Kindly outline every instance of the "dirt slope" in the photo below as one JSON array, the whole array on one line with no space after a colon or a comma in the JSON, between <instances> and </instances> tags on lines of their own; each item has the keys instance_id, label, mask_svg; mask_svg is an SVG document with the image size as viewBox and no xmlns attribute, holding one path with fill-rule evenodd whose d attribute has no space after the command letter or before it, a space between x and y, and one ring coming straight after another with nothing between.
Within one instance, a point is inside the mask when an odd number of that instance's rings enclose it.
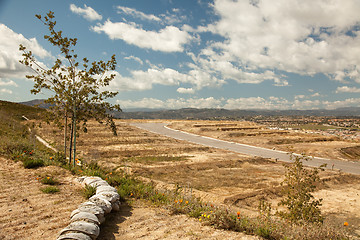
<instances>
[{"instance_id":1,"label":"dirt slope","mask_svg":"<svg viewBox=\"0 0 360 240\"><path fill-rule=\"evenodd\" d=\"M56 239L60 230L68 225L70 213L84 200L79 191L80 185L75 182L73 177L66 170L52 166L42 168L35 170L24 169L19 161L17 163L0 157L0 239L8 240L13 239ZM44 174L49 174L56 175L60 183L60 192L56 194L46 194L40 191L40 188L45 187L35 178Z\"/></svg>"},{"instance_id":2,"label":"dirt slope","mask_svg":"<svg viewBox=\"0 0 360 240\"><path fill-rule=\"evenodd\" d=\"M107 218L107 221L103 224L99 238L99 240L107 240L111 239L120 240L129 240L138 239L149 240L162 239L171 240L175 239L194 240L203 239L218 240L226 239L230 240L234 239L245 240L251 240L262 239L255 236L251 236L240 233L222 230L218 230L211 227L202 225L197 219L191 218L184 215L170 215L169 211L159 208L153 208L140 201L132 203L132 207L126 206L122 206L120 214L114 213L110 214Z\"/></svg>"}]
</instances>

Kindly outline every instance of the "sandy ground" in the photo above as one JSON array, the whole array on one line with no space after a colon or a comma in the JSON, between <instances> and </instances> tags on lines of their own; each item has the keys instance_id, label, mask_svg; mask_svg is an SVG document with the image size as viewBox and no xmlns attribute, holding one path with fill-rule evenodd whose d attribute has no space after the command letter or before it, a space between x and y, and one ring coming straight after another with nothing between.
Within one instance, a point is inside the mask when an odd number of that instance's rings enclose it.
<instances>
[{"instance_id":1,"label":"sandy ground","mask_svg":"<svg viewBox=\"0 0 360 240\"><path fill-rule=\"evenodd\" d=\"M36 170L24 169L21 162L14 162L0 157L0 239L8 240L13 239L56 239L59 231L68 225L70 214L84 199L80 193L80 185L76 183L74 178L66 170L52 166L40 168ZM40 188L45 187L36 178L44 174L48 174L55 175L60 182L60 192L55 194L46 194L40 191Z\"/></svg>"}]
</instances>

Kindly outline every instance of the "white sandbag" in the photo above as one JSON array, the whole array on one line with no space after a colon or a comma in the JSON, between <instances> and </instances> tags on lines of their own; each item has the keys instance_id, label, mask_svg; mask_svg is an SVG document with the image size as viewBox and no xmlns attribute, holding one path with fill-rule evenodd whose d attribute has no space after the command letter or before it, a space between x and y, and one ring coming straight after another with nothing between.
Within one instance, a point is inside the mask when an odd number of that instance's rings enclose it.
<instances>
[{"instance_id":1,"label":"white sandbag","mask_svg":"<svg viewBox=\"0 0 360 240\"><path fill-rule=\"evenodd\" d=\"M59 240L91 240L93 239L89 236L83 233L68 233L61 235L56 239Z\"/></svg>"},{"instance_id":2,"label":"white sandbag","mask_svg":"<svg viewBox=\"0 0 360 240\"><path fill-rule=\"evenodd\" d=\"M98 186L96 189L96 194L98 194L104 192L112 192L117 193L117 189L109 185L107 186Z\"/></svg>"},{"instance_id":3,"label":"white sandbag","mask_svg":"<svg viewBox=\"0 0 360 240\"><path fill-rule=\"evenodd\" d=\"M110 213L112 209L111 203L107 200L98 195L95 195L90 198L89 197L89 201L94 203L98 206L102 208L104 210L105 214Z\"/></svg>"},{"instance_id":4,"label":"white sandbag","mask_svg":"<svg viewBox=\"0 0 360 240\"><path fill-rule=\"evenodd\" d=\"M96 195L107 200L111 203L113 203L119 200L120 198L119 194L114 192L102 192L98 194L96 194Z\"/></svg>"},{"instance_id":5,"label":"white sandbag","mask_svg":"<svg viewBox=\"0 0 360 240\"><path fill-rule=\"evenodd\" d=\"M78 232L83 233L91 237L91 239L96 239L98 236L100 232L100 228L97 224L85 222L86 221L80 221L76 222L73 222L71 223L65 228L60 232L60 235L63 235L67 233L74 232Z\"/></svg>"},{"instance_id":6,"label":"white sandbag","mask_svg":"<svg viewBox=\"0 0 360 240\"><path fill-rule=\"evenodd\" d=\"M71 222L82 221L93 223L100 225L100 222L95 214L87 212L79 212L77 213L71 217Z\"/></svg>"}]
</instances>

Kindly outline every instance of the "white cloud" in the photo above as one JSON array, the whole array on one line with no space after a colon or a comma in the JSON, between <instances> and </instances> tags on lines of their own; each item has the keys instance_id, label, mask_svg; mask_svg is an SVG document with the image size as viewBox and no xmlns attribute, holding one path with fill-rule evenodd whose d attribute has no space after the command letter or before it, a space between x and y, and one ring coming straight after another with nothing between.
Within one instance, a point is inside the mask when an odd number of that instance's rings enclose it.
<instances>
[{"instance_id":1,"label":"white cloud","mask_svg":"<svg viewBox=\"0 0 360 240\"><path fill-rule=\"evenodd\" d=\"M198 28L198 31L210 31L223 37L224 41L209 44L199 56L204 60L202 64L212 70L219 71L225 78L234 79L240 83L246 82L259 83L265 80L270 80L268 74L263 74L270 69L306 75L312 75L318 73L323 73L335 80L342 81L350 78L360 83L360 37L359 30L360 14L360 2L355 0L344 1L338 0L290 0L260 1L253 5L251 1L243 0L236 1L230 0L215 0L212 6L219 20L205 27ZM275 74L272 77L275 85L287 85L287 81Z\"/></svg>"},{"instance_id":2,"label":"white cloud","mask_svg":"<svg viewBox=\"0 0 360 240\"><path fill-rule=\"evenodd\" d=\"M207 98L192 98L186 99L182 98L162 100L151 98L145 98L137 101L131 100L118 100L117 102L123 109L130 108L160 108L171 109L190 108L188 107L195 108L216 108L220 105L222 100L216 99L211 97Z\"/></svg>"},{"instance_id":3,"label":"white cloud","mask_svg":"<svg viewBox=\"0 0 360 240\"><path fill-rule=\"evenodd\" d=\"M21 44L25 46L29 50L31 50L34 55L41 58L50 57L52 55L41 46L39 44L35 38L27 39L21 34L16 33L5 25L0 23L0 78L24 78L26 74L29 74L29 70L30 69L19 63L19 60L22 59L22 54L19 50L19 45Z\"/></svg>"},{"instance_id":4,"label":"white cloud","mask_svg":"<svg viewBox=\"0 0 360 240\"><path fill-rule=\"evenodd\" d=\"M152 89L155 85L176 86L180 86L177 91L180 93L192 93L205 87L218 87L225 83L225 82L216 78L210 74L204 71L198 70L191 70L186 73L182 73L176 70L169 68L161 68L156 66L153 66L145 71L141 70L134 70L130 72L130 76L122 76L119 72L114 72L116 75L115 79L110 83L110 89L118 91L140 91ZM182 84L190 85L194 86L190 88L184 88L179 85L183 85Z\"/></svg>"},{"instance_id":5,"label":"white cloud","mask_svg":"<svg viewBox=\"0 0 360 240\"><path fill-rule=\"evenodd\" d=\"M359 106L360 102L360 98L349 98L349 99L333 101L324 101L323 104L327 109L334 109L344 107Z\"/></svg>"},{"instance_id":6,"label":"white cloud","mask_svg":"<svg viewBox=\"0 0 360 240\"><path fill-rule=\"evenodd\" d=\"M294 99L303 99L307 96L303 95L298 95L294 96Z\"/></svg>"},{"instance_id":7,"label":"white cloud","mask_svg":"<svg viewBox=\"0 0 360 240\"><path fill-rule=\"evenodd\" d=\"M0 86L12 86L17 87L18 86L14 81L10 80L6 81L2 81L1 77L0 79Z\"/></svg>"},{"instance_id":8,"label":"white cloud","mask_svg":"<svg viewBox=\"0 0 360 240\"><path fill-rule=\"evenodd\" d=\"M91 28L98 33L104 32L111 39L120 39L124 41L129 44L135 45L141 48L151 49L155 51L170 52L180 52L184 50L184 45L190 42L194 38L185 31L173 26L167 26L159 31L158 32L152 31L147 31L138 27L134 24L132 24L121 22L113 22L108 20L103 24L99 24Z\"/></svg>"},{"instance_id":9,"label":"white cloud","mask_svg":"<svg viewBox=\"0 0 360 240\"><path fill-rule=\"evenodd\" d=\"M138 100L117 100L123 109L130 108L155 108L176 109L192 107L193 108L215 108L236 109L240 109L244 110L248 109L275 110L283 110L296 109L300 110L319 109L333 109L343 107L358 106L360 103L360 98L351 98L339 101L302 100L298 99L291 101L281 97L275 97L274 96L267 98L258 97L238 98L234 98L226 99L222 98L218 99L212 97L206 98L191 98L187 99L183 98L173 98L164 100L153 98L145 98Z\"/></svg>"},{"instance_id":10,"label":"white cloud","mask_svg":"<svg viewBox=\"0 0 360 240\"><path fill-rule=\"evenodd\" d=\"M144 20L156 21L158 22L162 20L158 17L152 14L146 14L142 12L138 11L135 9L127 7L121 6L117 6L118 12L119 13L124 13L128 15L130 15L134 17L140 18Z\"/></svg>"},{"instance_id":11,"label":"white cloud","mask_svg":"<svg viewBox=\"0 0 360 240\"><path fill-rule=\"evenodd\" d=\"M132 56L124 57L124 59L128 60L132 60L131 59L137 62L142 65L143 65L143 61L139 58L131 55Z\"/></svg>"},{"instance_id":12,"label":"white cloud","mask_svg":"<svg viewBox=\"0 0 360 240\"><path fill-rule=\"evenodd\" d=\"M317 97L322 96L318 93L315 93L310 96L312 97Z\"/></svg>"},{"instance_id":13,"label":"white cloud","mask_svg":"<svg viewBox=\"0 0 360 240\"><path fill-rule=\"evenodd\" d=\"M93 8L89 7L85 4L84 3L84 8L78 7L74 4L70 4L70 10L74 13L79 15L90 21L101 20L102 18L102 16L96 12Z\"/></svg>"},{"instance_id":14,"label":"white cloud","mask_svg":"<svg viewBox=\"0 0 360 240\"><path fill-rule=\"evenodd\" d=\"M12 94L13 92L11 90L7 89L0 89L0 94Z\"/></svg>"},{"instance_id":15,"label":"white cloud","mask_svg":"<svg viewBox=\"0 0 360 240\"><path fill-rule=\"evenodd\" d=\"M192 88L181 88L183 87L179 88L178 87L177 92L185 94L192 94L196 91Z\"/></svg>"},{"instance_id":16,"label":"white cloud","mask_svg":"<svg viewBox=\"0 0 360 240\"><path fill-rule=\"evenodd\" d=\"M351 93L360 93L360 88L353 87L343 86L342 87L338 87L336 91L336 93L342 93L340 92Z\"/></svg>"}]
</instances>

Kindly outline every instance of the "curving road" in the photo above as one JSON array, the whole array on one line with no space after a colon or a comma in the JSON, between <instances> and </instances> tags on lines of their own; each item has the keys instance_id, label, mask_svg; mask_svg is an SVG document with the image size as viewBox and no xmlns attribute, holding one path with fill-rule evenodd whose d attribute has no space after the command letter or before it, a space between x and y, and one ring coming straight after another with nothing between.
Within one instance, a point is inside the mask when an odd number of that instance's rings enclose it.
<instances>
[{"instance_id":1,"label":"curving road","mask_svg":"<svg viewBox=\"0 0 360 240\"><path fill-rule=\"evenodd\" d=\"M171 129L166 127L166 123L130 123L132 125L145 130L170 137L180 140L188 141L194 143L216 148L223 149L235 152L249 155L254 156L258 156L266 158L271 158L286 162L291 162L289 153L281 151L252 146L238 143L225 141L203 136L193 134ZM335 169L340 170L343 172L355 174L360 174L360 163L348 161L344 161L315 157L311 157L310 161L305 161L304 165L315 167L318 167L323 164L327 164L326 168L331 169Z\"/></svg>"}]
</instances>

